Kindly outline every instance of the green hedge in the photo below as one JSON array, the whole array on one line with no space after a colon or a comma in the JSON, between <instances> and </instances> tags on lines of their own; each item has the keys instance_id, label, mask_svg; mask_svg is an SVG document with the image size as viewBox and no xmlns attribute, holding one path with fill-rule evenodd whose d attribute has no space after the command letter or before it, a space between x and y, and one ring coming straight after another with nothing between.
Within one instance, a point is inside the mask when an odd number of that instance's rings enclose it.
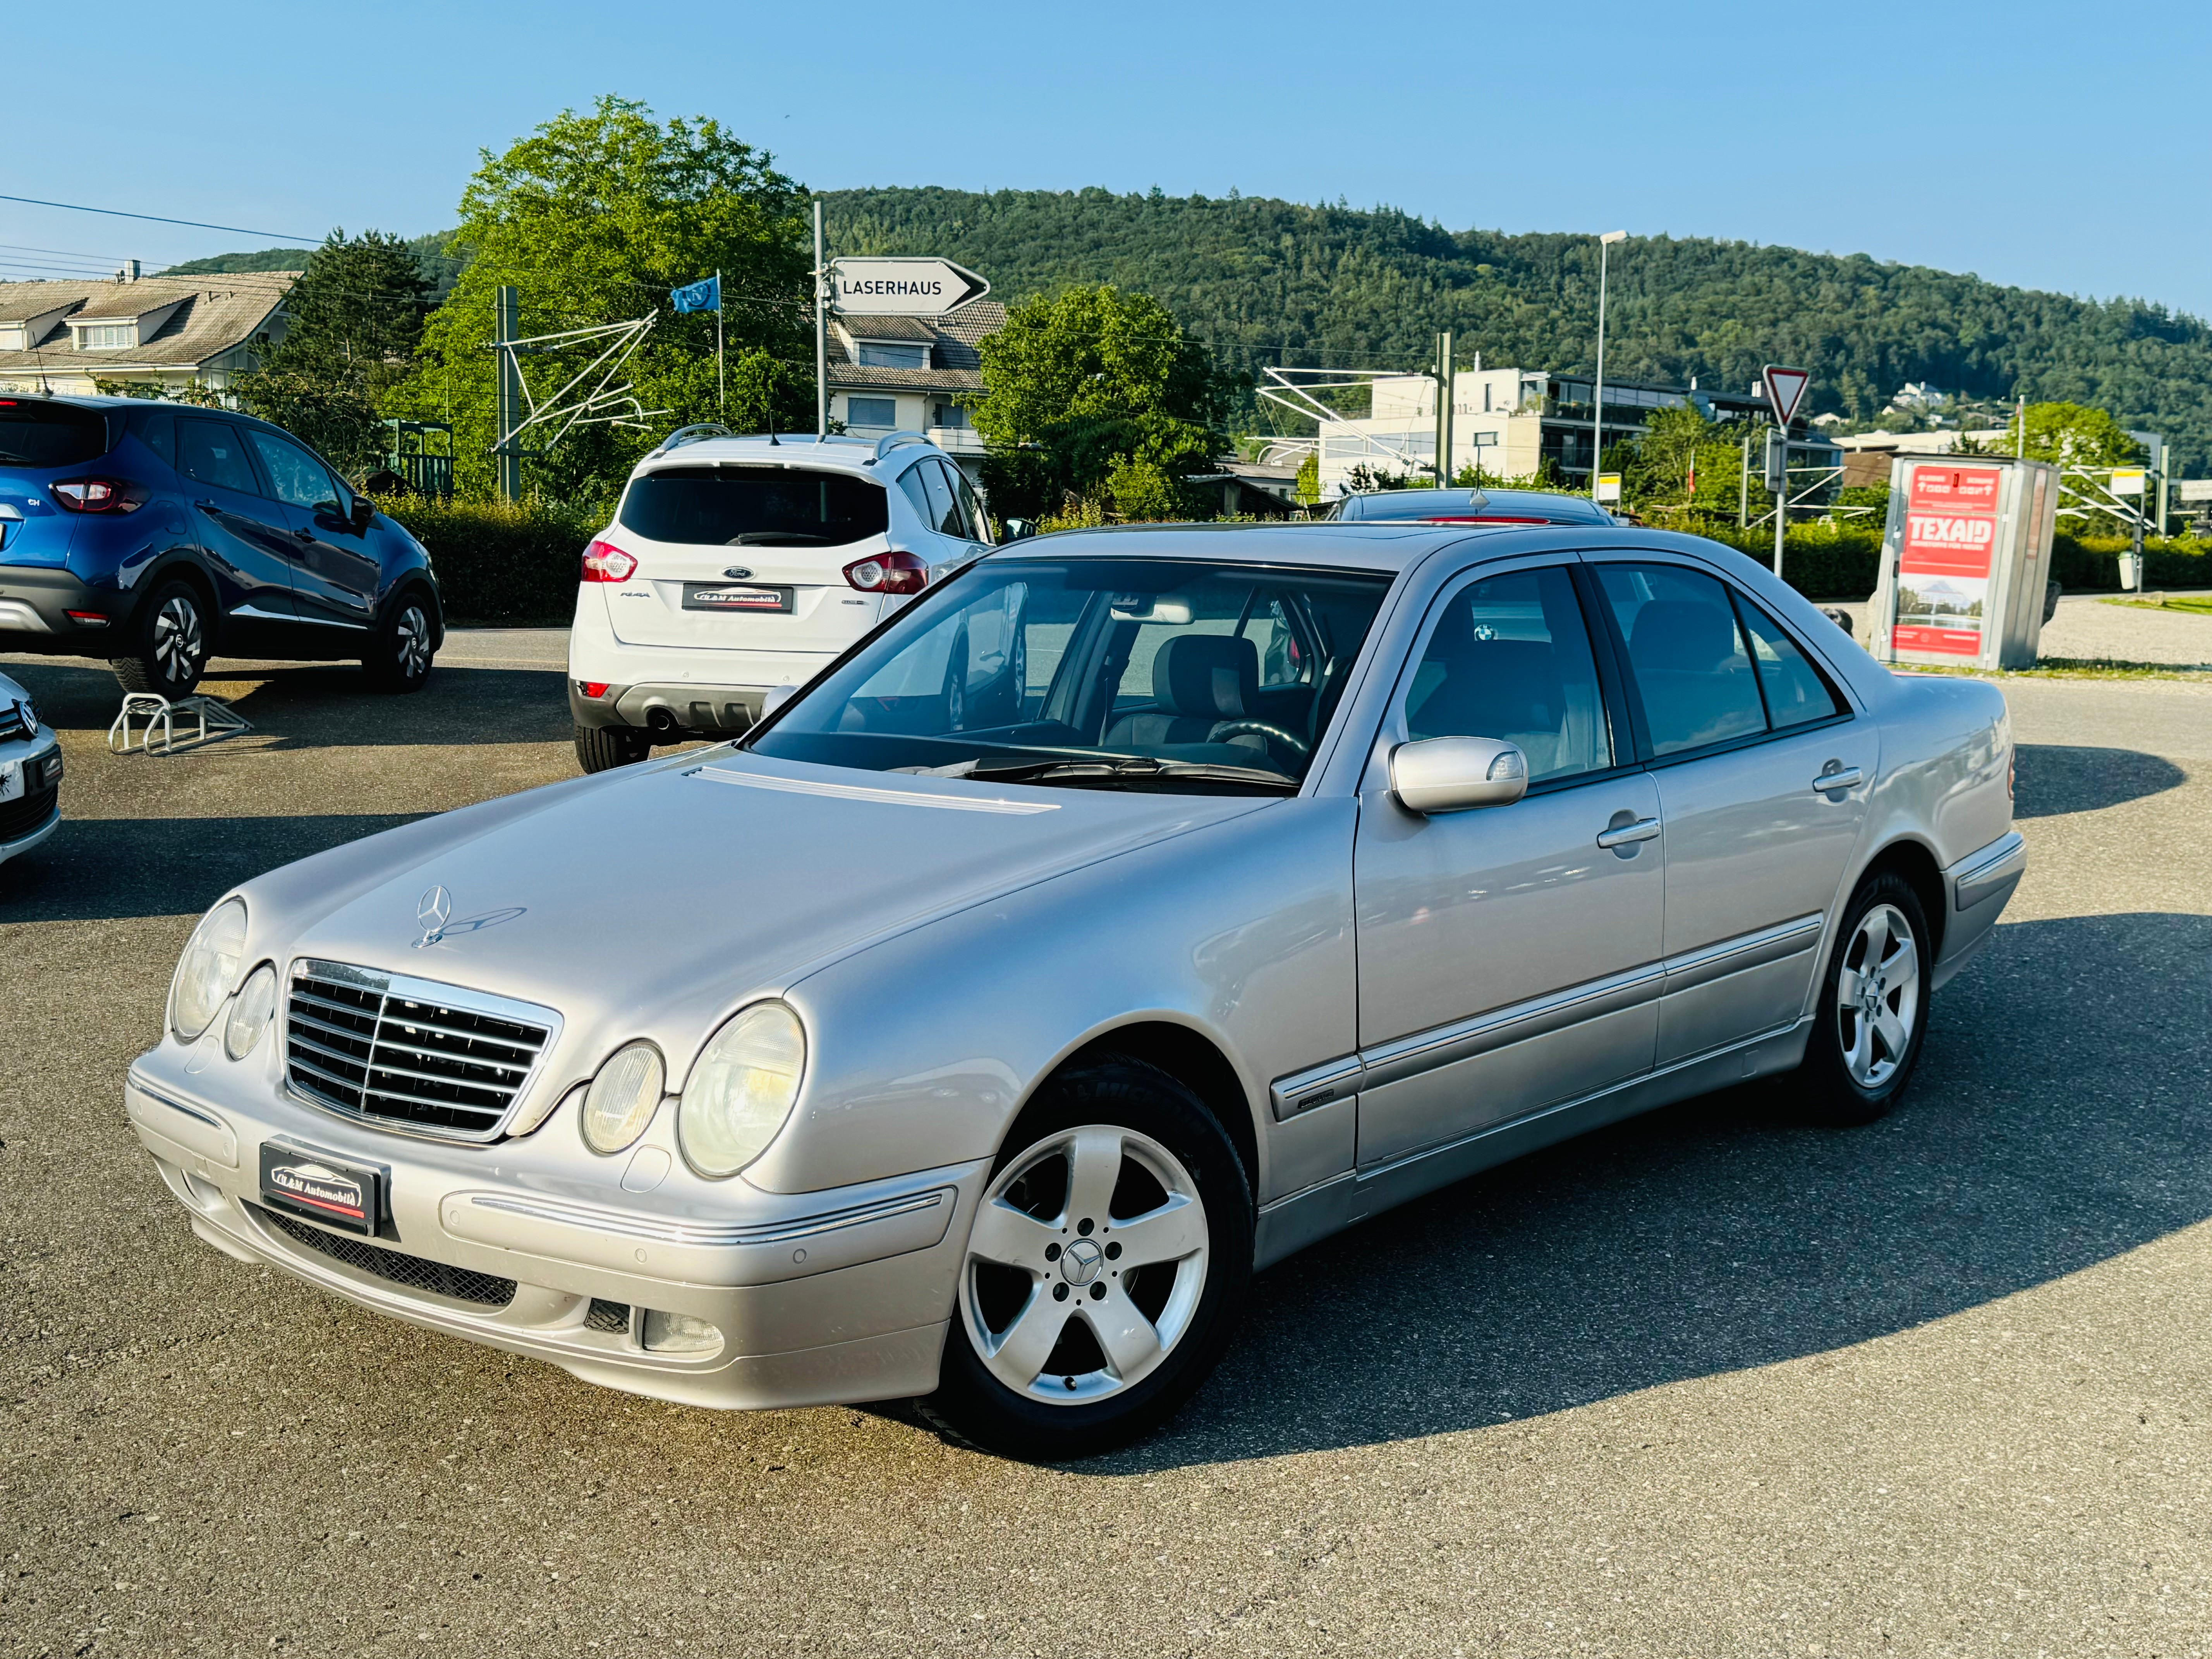
<instances>
[{"instance_id":1,"label":"green hedge","mask_svg":"<svg viewBox=\"0 0 2212 1659\"><path fill-rule=\"evenodd\" d=\"M380 501L380 507L417 538L430 553L448 622L463 624L527 625L566 624L574 615L580 556L586 542L606 523L602 511L547 503L446 502L405 496Z\"/></svg>"},{"instance_id":2,"label":"green hedge","mask_svg":"<svg viewBox=\"0 0 2212 1659\"><path fill-rule=\"evenodd\" d=\"M1784 577L1791 585L1814 600L1863 599L1873 593L1878 575L1882 538L1879 526L1810 525L1791 527L1784 547ZM2075 537L2062 532L2054 538L2050 571L2067 592L2116 592L2120 589L2118 557L2130 546L2126 538ZM2212 544L2195 538L2155 538L2146 541L2144 584L2149 589L2212 587ZM1703 532L1771 567L1773 547L1771 532L1743 532L1727 526Z\"/></svg>"}]
</instances>

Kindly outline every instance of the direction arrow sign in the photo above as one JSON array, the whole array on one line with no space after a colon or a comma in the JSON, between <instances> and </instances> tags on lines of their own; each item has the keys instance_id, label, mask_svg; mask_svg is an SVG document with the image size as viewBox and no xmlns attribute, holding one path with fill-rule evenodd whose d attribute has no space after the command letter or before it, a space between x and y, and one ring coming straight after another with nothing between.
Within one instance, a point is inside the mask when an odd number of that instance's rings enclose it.
<instances>
[{"instance_id":1,"label":"direction arrow sign","mask_svg":"<svg viewBox=\"0 0 2212 1659\"><path fill-rule=\"evenodd\" d=\"M1767 398L1780 427L1787 428L1810 380L1810 371L1767 364L1762 371Z\"/></svg>"},{"instance_id":2,"label":"direction arrow sign","mask_svg":"<svg viewBox=\"0 0 2212 1659\"><path fill-rule=\"evenodd\" d=\"M832 304L843 315L941 316L987 295L990 284L978 275L949 261L930 258L843 258L832 261Z\"/></svg>"}]
</instances>

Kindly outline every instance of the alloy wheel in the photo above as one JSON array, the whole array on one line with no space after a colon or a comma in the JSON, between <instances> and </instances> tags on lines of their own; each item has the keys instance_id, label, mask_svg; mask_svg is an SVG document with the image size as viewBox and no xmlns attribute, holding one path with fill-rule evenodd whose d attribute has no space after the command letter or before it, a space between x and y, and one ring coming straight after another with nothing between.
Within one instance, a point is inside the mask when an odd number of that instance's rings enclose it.
<instances>
[{"instance_id":1,"label":"alloy wheel","mask_svg":"<svg viewBox=\"0 0 2212 1659\"><path fill-rule=\"evenodd\" d=\"M1910 922L1899 908L1883 902L1869 908L1861 920L1839 965L1836 999L1838 1045L1850 1078L1863 1089L1875 1090L1886 1085L1905 1059L1917 1020L1920 996L1918 952Z\"/></svg>"},{"instance_id":2,"label":"alloy wheel","mask_svg":"<svg viewBox=\"0 0 2212 1659\"><path fill-rule=\"evenodd\" d=\"M151 630L153 653L163 677L173 684L188 684L194 677L204 657L204 633L198 607L182 592L171 596L159 609Z\"/></svg>"},{"instance_id":3,"label":"alloy wheel","mask_svg":"<svg viewBox=\"0 0 2212 1659\"><path fill-rule=\"evenodd\" d=\"M1000 1383L1028 1399L1056 1405L1089 1404L1128 1389L1158 1368L1191 1328L1205 1287L1211 1234L1197 1182L1174 1153L1147 1136L1114 1125L1093 1124L1056 1132L1011 1160L987 1189L972 1230L959 1287L963 1325L979 1358Z\"/></svg>"},{"instance_id":4,"label":"alloy wheel","mask_svg":"<svg viewBox=\"0 0 2212 1659\"><path fill-rule=\"evenodd\" d=\"M395 670L401 678L411 680L426 672L430 659L430 632L427 618L419 607L410 605L403 610L396 621L393 648Z\"/></svg>"}]
</instances>

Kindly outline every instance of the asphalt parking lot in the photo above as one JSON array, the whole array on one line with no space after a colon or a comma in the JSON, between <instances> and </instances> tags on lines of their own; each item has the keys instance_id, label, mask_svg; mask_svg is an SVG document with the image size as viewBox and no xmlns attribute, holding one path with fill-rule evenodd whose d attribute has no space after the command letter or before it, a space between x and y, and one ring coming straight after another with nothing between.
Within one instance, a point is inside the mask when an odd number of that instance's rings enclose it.
<instances>
[{"instance_id":1,"label":"asphalt parking lot","mask_svg":"<svg viewBox=\"0 0 2212 1659\"><path fill-rule=\"evenodd\" d=\"M555 635L459 636L421 696L378 698L343 667L219 674L255 731L189 756L108 756L114 681L94 665L6 659L66 736L65 828L0 880L0 1653L45 1656L768 1654L2190 1655L2212 1651L2212 686L2011 681L2030 871L1993 945L1936 1000L1923 1067L1903 1111L1869 1130L1816 1130L1794 1120L1786 1084L1695 1101L1453 1188L1294 1258L1266 1276L1224 1370L1165 1434L1113 1459L1065 1468L1024 1468L945 1445L899 1407L723 1416L608 1394L545 1367L385 1322L198 1244L124 1123L120 1078L157 1031L167 979L194 919L234 880L352 836L574 772Z\"/></svg>"}]
</instances>

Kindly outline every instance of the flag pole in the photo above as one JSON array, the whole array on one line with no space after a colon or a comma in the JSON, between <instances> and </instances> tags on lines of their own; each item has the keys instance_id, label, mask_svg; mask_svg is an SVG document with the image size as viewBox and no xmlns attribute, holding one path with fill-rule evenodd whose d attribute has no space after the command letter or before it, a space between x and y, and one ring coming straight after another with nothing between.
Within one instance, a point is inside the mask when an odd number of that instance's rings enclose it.
<instances>
[{"instance_id":1,"label":"flag pole","mask_svg":"<svg viewBox=\"0 0 2212 1659\"><path fill-rule=\"evenodd\" d=\"M720 271L718 267L715 276L715 286L717 343L718 417L726 416L726 380L722 298L720 288Z\"/></svg>"}]
</instances>

